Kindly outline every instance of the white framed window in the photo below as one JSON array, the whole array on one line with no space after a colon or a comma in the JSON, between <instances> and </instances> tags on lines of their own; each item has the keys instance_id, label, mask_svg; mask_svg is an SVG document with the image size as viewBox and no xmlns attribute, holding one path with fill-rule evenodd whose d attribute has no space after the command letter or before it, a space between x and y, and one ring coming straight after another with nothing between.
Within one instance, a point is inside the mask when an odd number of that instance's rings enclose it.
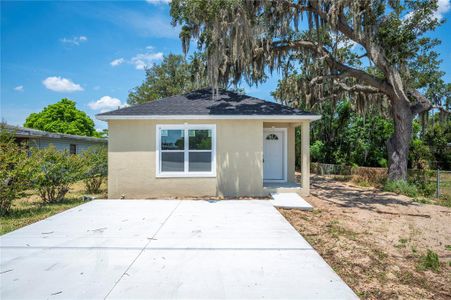
<instances>
[{"instance_id":1,"label":"white framed window","mask_svg":"<svg viewBox=\"0 0 451 300\"><path fill-rule=\"evenodd\" d=\"M180 124L178 125L156 125L156 173L157 177L216 177L216 125L192 124Z\"/></svg>"}]
</instances>

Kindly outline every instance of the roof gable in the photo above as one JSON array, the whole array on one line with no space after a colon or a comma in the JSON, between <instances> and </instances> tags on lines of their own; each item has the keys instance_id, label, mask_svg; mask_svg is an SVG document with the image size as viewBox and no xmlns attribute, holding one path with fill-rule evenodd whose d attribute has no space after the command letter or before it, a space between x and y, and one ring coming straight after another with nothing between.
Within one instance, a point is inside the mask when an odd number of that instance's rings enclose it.
<instances>
[{"instance_id":1,"label":"roof gable","mask_svg":"<svg viewBox=\"0 0 451 300\"><path fill-rule=\"evenodd\" d=\"M100 119L110 119L107 117L134 116L200 116L244 116L312 116L314 120L320 117L318 115L285 106L277 103L271 102L245 95L223 90L219 90L219 95L213 100L211 88L207 88L194 91L186 94L173 96L108 112L96 115Z\"/></svg>"}]
</instances>

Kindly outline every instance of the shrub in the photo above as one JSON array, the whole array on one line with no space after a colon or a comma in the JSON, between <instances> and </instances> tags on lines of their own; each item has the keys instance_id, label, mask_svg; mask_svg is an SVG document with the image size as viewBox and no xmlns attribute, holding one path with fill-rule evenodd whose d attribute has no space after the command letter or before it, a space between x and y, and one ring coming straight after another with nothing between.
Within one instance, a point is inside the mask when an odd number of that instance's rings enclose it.
<instances>
[{"instance_id":1,"label":"shrub","mask_svg":"<svg viewBox=\"0 0 451 300\"><path fill-rule=\"evenodd\" d=\"M78 156L69 154L67 151L58 151L53 145L47 148L38 150L38 149L33 150L31 163L32 165L31 175L30 179L34 188L37 190L42 200L46 203L51 203L61 201L69 190L69 185L81 179L81 161Z\"/></svg>"},{"instance_id":2,"label":"shrub","mask_svg":"<svg viewBox=\"0 0 451 300\"><path fill-rule=\"evenodd\" d=\"M102 146L92 147L87 150L81 154L81 159L83 166L83 178L87 193L99 193L101 185L107 177L108 168L107 157L107 148Z\"/></svg>"},{"instance_id":3,"label":"shrub","mask_svg":"<svg viewBox=\"0 0 451 300\"><path fill-rule=\"evenodd\" d=\"M420 270L431 270L435 272L439 271L440 267L440 263L438 255L433 251L429 249L428 248L426 255L423 255L420 259L419 265L418 266Z\"/></svg>"},{"instance_id":4,"label":"shrub","mask_svg":"<svg viewBox=\"0 0 451 300\"><path fill-rule=\"evenodd\" d=\"M3 216L10 212L13 200L22 196L23 196L23 191L28 188L29 184L28 179L28 160L26 148L20 146L15 143L12 135L2 127L0 133L0 215Z\"/></svg>"},{"instance_id":5,"label":"shrub","mask_svg":"<svg viewBox=\"0 0 451 300\"><path fill-rule=\"evenodd\" d=\"M419 169L417 170L412 170L409 175L410 175L409 181L416 186L420 194L426 197L430 197L434 195L436 191L436 184L434 184L434 182L430 180L434 175L434 171L433 171L429 169Z\"/></svg>"},{"instance_id":6,"label":"shrub","mask_svg":"<svg viewBox=\"0 0 451 300\"><path fill-rule=\"evenodd\" d=\"M389 192L393 192L398 194L402 194L411 197L417 197L418 195L418 190L416 186L405 181L401 180L396 180L398 181L387 181L384 186L384 190Z\"/></svg>"}]
</instances>

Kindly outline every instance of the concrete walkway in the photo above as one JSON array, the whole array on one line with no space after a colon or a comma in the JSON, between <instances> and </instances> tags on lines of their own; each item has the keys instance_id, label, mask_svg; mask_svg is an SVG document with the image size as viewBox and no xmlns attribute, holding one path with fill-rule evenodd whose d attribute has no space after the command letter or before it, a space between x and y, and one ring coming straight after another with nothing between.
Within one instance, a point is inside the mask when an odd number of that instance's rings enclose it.
<instances>
[{"instance_id":1,"label":"concrete walkway","mask_svg":"<svg viewBox=\"0 0 451 300\"><path fill-rule=\"evenodd\" d=\"M246 200L231 201L127 200L98 200L77 207L0 237L0 298L5 299L142 298L256 298L355 299L355 294L277 211L269 201Z\"/></svg>"},{"instance_id":2,"label":"concrete walkway","mask_svg":"<svg viewBox=\"0 0 451 300\"><path fill-rule=\"evenodd\" d=\"M296 193L271 193L273 200L269 200L275 207L289 209L297 209L299 210L312 211L314 207L307 202L300 196Z\"/></svg>"}]
</instances>

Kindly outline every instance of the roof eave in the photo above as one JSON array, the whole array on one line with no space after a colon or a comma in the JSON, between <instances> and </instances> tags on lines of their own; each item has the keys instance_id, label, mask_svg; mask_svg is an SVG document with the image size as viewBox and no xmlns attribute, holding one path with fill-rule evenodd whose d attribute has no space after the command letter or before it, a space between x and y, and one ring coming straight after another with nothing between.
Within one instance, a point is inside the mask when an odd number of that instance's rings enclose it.
<instances>
[{"instance_id":1,"label":"roof eave","mask_svg":"<svg viewBox=\"0 0 451 300\"><path fill-rule=\"evenodd\" d=\"M321 119L321 115L96 115L96 119L104 121L113 120L238 120L243 119L247 120L251 119L260 120L282 120L305 121L303 120L311 121L315 121Z\"/></svg>"}]
</instances>

